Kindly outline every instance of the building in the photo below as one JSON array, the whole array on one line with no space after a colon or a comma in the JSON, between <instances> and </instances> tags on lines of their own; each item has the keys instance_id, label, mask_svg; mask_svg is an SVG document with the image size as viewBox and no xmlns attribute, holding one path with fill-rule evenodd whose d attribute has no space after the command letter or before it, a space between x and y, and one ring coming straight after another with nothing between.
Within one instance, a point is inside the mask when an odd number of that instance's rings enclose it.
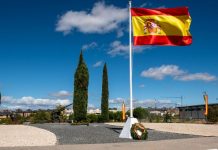
<instances>
[{"instance_id":1,"label":"building","mask_svg":"<svg viewBox=\"0 0 218 150\"><path fill-rule=\"evenodd\" d=\"M150 114L156 115L163 116L164 112L162 112L158 110L154 110L150 111Z\"/></svg>"},{"instance_id":2,"label":"building","mask_svg":"<svg viewBox=\"0 0 218 150\"><path fill-rule=\"evenodd\" d=\"M4 112L0 112L0 120L3 119L8 118L10 115L10 113Z\"/></svg>"},{"instance_id":3,"label":"building","mask_svg":"<svg viewBox=\"0 0 218 150\"><path fill-rule=\"evenodd\" d=\"M88 109L87 113L90 114L101 114L101 110L97 108L92 108L94 109Z\"/></svg>"},{"instance_id":4,"label":"building","mask_svg":"<svg viewBox=\"0 0 218 150\"><path fill-rule=\"evenodd\" d=\"M171 116L178 116L179 114L179 109L177 108L147 108L150 114L151 114L159 116L163 116L167 113L171 114Z\"/></svg>"},{"instance_id":5,"label":"building","mask_svg":"<svg viewBox=\"0 0 218 150\"><path fill-rule=\"evenodd\" d=\"M109 112L117 113L116 112L118 111L117 108L109 108Z\"/></svg>"},{"instance_id":6,"label":"building","mask_svg":"<svg viewBox=\"0 0 218 150\"><path fill-rule=\"evenodd\" d=\"M2 119L9 118L11 113L11 111L7 110L1 110L0 113L0 121Z\"/></svg>"},{"instance_id":7,"label":"building","mask_svg":"<svg viewBox=\"0 0 218 150\"><path fill-rule=\"evenodd\" d=\"M24 111L20 109L17 109L16 111L11 114L15 113L13 114L19 115L23 117L27 117L31 115L33 112L33 111L29 109Z\"/></svg>"},{"instance_id":8,"label":"building","mask_svg":"<svg viewBox=\"0 0 218 150\"><path fill-rule=\"evenodd\" d=\"M182 119L206 119L206 118L204 114L205 110L205 105L203 104L201 105L196 105L186 106L178 107L179 111L179 118ZM214 104L208 104L209 107L218 106L218 103Z\"/></svg>"}]
</instances>

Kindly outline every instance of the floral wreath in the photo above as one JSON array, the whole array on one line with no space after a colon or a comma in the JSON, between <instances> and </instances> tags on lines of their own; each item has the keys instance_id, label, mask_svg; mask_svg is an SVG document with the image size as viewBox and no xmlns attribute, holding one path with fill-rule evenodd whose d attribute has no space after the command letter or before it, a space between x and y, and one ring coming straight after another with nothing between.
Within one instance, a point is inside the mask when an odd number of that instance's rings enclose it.
<instances>
[{"instance_id":1,"label":"floral wreath","mask_svg":"<svg viewBox=\"0 0 218 150\"><path fill-rule=\"evenodd\" d=\"M133 139L138 140L146 140L148 136L148 133L146 128L140 123L136 123L132 125L131 130L131 135Z\"/></svg>"}]
</instances>

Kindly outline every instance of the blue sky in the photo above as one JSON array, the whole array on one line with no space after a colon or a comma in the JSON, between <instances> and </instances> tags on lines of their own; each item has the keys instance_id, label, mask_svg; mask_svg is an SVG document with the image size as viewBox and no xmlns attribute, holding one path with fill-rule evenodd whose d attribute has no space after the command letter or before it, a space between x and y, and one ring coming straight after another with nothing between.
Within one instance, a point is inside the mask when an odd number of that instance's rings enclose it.
<instances>
[{"instance_id":1,"label":"blue sky","mask_svg":"<svg viewBox=\"0 0 218 150\"><path fill-rule=\"evenodd\" d=\"M0 0L0 9L0 90L3 96L2 108L43 108L52 107L59 103L64 105L72 102L72 96L74 75L77 64L80 51L84 49L84 58L86 62L90 73L89 96L89 107L99 107L101 96L101 83L103 64L105 61L108 66L109 85L111 106L120 106L120 102L124 100L128 100L129 94L129 76L128 45L128 1L107 0L103 1L89 0L85 1L63 0ZM217 29L218 23L216 14L218 14L218 4L213 0L208 0L206 3L188 0L177 1L173 0L133 0L133 7L144 7L148 8L188 6L192 18L191 31L193 38L193 45L184 47L156 46L148 46L134 47L133 66L133 96L135 100L135 105L140 106L154 106L154 99L158 100L161 107L167 103L180 103L179 99L165 97L173 97L184 96L183 104L187 105L192 104L199 104L203 103L202 91L206 91L209 95L209 103L216 103L218 96L218 72L217 68L218 64L217 37Z\"/></svg>"}]
</instances>

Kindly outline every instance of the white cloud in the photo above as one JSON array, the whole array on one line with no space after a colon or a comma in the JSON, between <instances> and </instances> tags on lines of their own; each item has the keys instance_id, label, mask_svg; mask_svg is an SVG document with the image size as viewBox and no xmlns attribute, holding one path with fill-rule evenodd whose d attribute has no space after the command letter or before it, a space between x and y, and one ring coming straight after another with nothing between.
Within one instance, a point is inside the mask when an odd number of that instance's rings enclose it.
<instances>
[{"instance_id":1,"label":"white cloud","mask_svg":"<svg viewBox=\"0 0 218 150\"><path fill-rule=\"evenodd\" d=\"M188 74L181 76L176 76L175 78L176 80L187 81L199 80L206 81L212 81L217 80L216 76L208 74L209 73L197 73L193 74Z\"/></svg>"},{"instance_id":2,"label":"white cloud","mask_svg":"<svg viewBox=\"0 0 218 150\"><path fill-rule=\"evenodd\" d=\"M67 97L71 96L72 94L68 91L64 90L60 90L62 91L59 91L55 93L51 94L52 96L60 98Z\"/></svg>"},{"instance_id":3,"label":"white cloud","mask_svg":"<svg viewBox=\"0 0 218 150\"><path fill-rule=\"evenodd\" d=\"M110 44L110 48L108 52L108 54L112 56L113 57L117 56L121 56L129 54L129 45L125 45L123 44L119 41L115 41ZM136 53L140 53L144 51L144 50L151 49L151 46L134 46L133 48L133 52Z\"/></svg>"},{"instance_id":4,"label":"white cloud","mask_svg":"<svg viewBox=\"0 0 218 150\"><path fill-rule=\"evenodd\" d=\"M9 96L3 96L2 99L2 105L4 105L4 107L8 108L17 109L15 108L28 109L26 108L35 109L39 109L37 108L44 109L54 108L58 105L67 105L71 103L71 100L67 99L54 99L40 98L36 98L29 96L25 96L20 98L16 98Z\"/></svg>"},{"instance_id":5,"label":"white cloud","mask_svg":"<svg viewBox=\"0 0 218 150\"><path fill-rule=\"evenodd\" d=\"M217 77L208 73L188 73L188 72L183 70L178 67L180 66L172 65L163 65L159 67L150 68L147 70L142 71L141 74L142 77L153 78L158 80L162 80L163 79L167 76L169 76L173 77L174 80L189 81L197 80L206 81L212 81L217 80Z\"/></svg>"},{"instance_id":6,"label":"white cloud","mask_svg":"<svg viewBox=\"0 0 218 150\"><path fill-rule=\"evenodd\" d=\"M147 6L147 3L144 3L140 5L140 7L144 7Z\"/></svg>"},{"instance_id":7,"label":"white cloud","mask_svg":"<svg viewBox=\"0 0 218 150\"><path fill-rule=\"evenodd\" d=\"M154 4L146 2L142 4L141 3L140 7L148 7L148 8L152 6ZM166 6L164 5L162 5L157 7L155 8L166 8Z\"/></svg>"},{"instance_id":8,"label":"white cloud","mask_svg":"<svg viewBox=\"0 0 218 150\"><path fill-rule=\"evenodd\" d=\"M88 109L91 109L96 108L94 104L88 104Z\"/></svg>"},{"instance_id":9,"label":"white cloud","mask_svg":"<svg viewBox=\"0 0 218 150\"><path fill-rule=\"evenodd\" d=\"M96 2L90 12L86 11L69 11L62 15L58 21L56 28L56 31L63 32L66 34L69 33L75 29L83 33L107 33L114 30L118 29L121 23L128 20L128 9L126 8L119 8L113 5L107 5L103 2Z\"/></svg>"},{"instance_id":10,"label":"white cloud","mask_svg":"<svg viewBox=\"0 0 218 150\"><path fill-rule=\"evenodd\" d=\"M172 102L172 100L168 99L162 99L158 100L152 99L148 99L140 100L134 99L133 102L133 106L134 108L139 107L150 107L154 108L156 106L157 108L168 107L176 107L174 106L179 105L179 103ZM124 102L126 106L127 109L129 109L129 99L125 100L124 98L118 98L120 97L113 99L109 100L110 105L113 105L119 109L117 110L121 110L121 106L123 105L120 105Z\"/></svg>"},{"instance_id":11,"label":"white cloud","mask_svg":"<svg viewBox=\"0 0 218 150\"><path fill-rule=\"evenodd\" d=\"M111 99L110 98L109 103L112 104L120 104L126 101L125 100L124 98L117 97L119 98Z\"/></svg>"},{"instance_id":12,"label":"white cloud","mask_svg":"<svg viewBox=\"0 0 218 150\"><path fill-rule=\"evenodd\" d=\"M98 46L99 45L95 42L91 42L91 43L83 45L82 48L82 50L92 49Z\"/></svg>"},{"instance_id":13,"label":"white cloud","mask_svg":"<svg viewBox=\"0 0 218 150\"><path fill-rule=\"evenodd\" d=\"M123 36L124 34L124 29L123 28L119 28L117 31L117 38L119 38Z\"/></svg>"},{"instance_id":14,"label":"white cloud","mask_svg":"<svg viewBox=\"0 0 218 150\"><path fill-rule=\"evenodd\" d=\"M146 86L144 84L140 84L139 86L140 88L144 88Z\"/></svg>"},{"instance_id":15,"label":"white cloud","mask_svg":"<svg viewBox=\"0 0 218 150\"><path fill-rule=\"evenodd\" d=\"M148 7L152 6L152 3L144 2L146 3L141 4L140 7Z\"/></svg>"},{"instance_id":16,"label":"white cloud","mask_svg":"<svg viewBox=\"0 0 218 150\"><path fill-rule=\"evenodd\" d=\"M93 63L93 67L99 67L103 65L103 61L99 61L94 64Z\"/></svg>"},{"instance_id":17,"label":"white cloud","mask_svg":"<svg viewBox=\"0 0 218 150\"><path fill-rule=\"evenodd\" d=\"M169 76L178 76L185 73L184 72L184 71L179 69L179 67L175 65L161 65L163 66L152 68L147 69L149 70L145 70L141 72L141 76L144 77L153 78L158 80L162 80L164 77Z\"/></svg>"},{"instance_id":18,"label":"white cloud","mask_svg":"<svg viewBox=\"0 0 218 150\"><path fill-rule=\"evenodd\" d=\"M110 46L111 49L109 50L108 54L112 56L121 55L123 55L128 54L129 50L129 45L122 45L120 41L115 41L111 43Z\"/></svg>"},{"instance_id":19,"label":"white cloud","mask_svg":"<svg viewBox=\"0 0 218 150\"><path fill-rule=\"evenodd\" d=\"M133 104L134 106L134 108L139 107L152 107L154 108L155 106L159 108L166 107L173 107L175 106L175 102L174 104L171 100L160 100L150 99L147 99L143 100L134 100Z\"/></svg>"}]
</instances>

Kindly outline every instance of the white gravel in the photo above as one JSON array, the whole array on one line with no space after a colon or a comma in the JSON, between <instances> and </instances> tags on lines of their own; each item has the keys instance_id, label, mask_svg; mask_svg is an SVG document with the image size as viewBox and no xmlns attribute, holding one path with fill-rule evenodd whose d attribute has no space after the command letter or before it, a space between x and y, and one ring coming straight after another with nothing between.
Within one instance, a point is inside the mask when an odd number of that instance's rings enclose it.
<instances>
[{"instance_id":1,"label":"white gravel","mask_svg":"<svg viewBox=\"0 0 218 150\"><path fill-rule=\"evenodd\" d=\"M55 134L46 130L37 128L36 127L21 125L0 125L0 147L6 147L25 146L46 146L55 145L57 140Z\"/></svg>"},{"instance_id":2,"label":"white gravel","mask_svg":"<svg viewBox=\"0 0 218 150\"><path fill-rule=\"evenodd\" d=\"M194 135L209 136L218 136L218 124L213 125L209 124L194 124L176 123L143 123L143 124L146 128L153 129L158 131L169 132L175 133L188 134ZM107 123L111 125L122 126L125 124L123 123Z\"/></svg>"}]
</instances>

